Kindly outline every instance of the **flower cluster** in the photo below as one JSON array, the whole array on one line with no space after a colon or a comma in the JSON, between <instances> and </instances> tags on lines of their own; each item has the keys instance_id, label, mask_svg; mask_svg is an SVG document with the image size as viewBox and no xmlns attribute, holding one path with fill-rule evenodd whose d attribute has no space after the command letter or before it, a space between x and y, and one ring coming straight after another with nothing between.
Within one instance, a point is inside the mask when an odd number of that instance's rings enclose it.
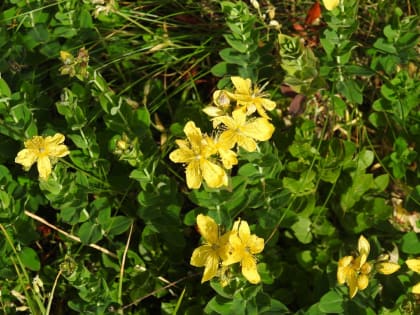
<instances>
[{"instance_id":1,"label":"flower cluster","mask_svg":"<svg viewBox=\"0 0 420 315\"><path fill-rule=\"evenodd\" d=\"M76 76L81 81L85 80L89 76L88 69L89 55L87 50L83 47L79 49L77 57L74 57L70 52L64 51L60 51L60 59L63 64L59 70L61 75L68 75L72 77Z\"/></svg>"},{"instance_id":2,"label":"flower cluster","mask_svg":"<svg viewBox=\"0 0 420 315\"><path fill-rule=\"evenodd\" d=\"M216 90L213 95L214 106L205 107L203 111L212 118L214 133L213 137L203 134L193 121L188 121L184 128L184 132L187 138L186 140L177 140L176 142L179 148L172 152L169 157L173 162L186 164L186 178L188 189L200 189L203 179L209 188L219 188L228 184L228 177L226 171L238 163L236 150L240 147L251 152L257 149L257 141L266 141L270 139L274 131L274 126L270 123L266 110L274 110L276 103L266 98L257 87L252 88L250 79L245 79L238 77L232 77L231 80L235 88L234 93L226 90ZM252 116L256 112L260 117Z\"/></svg>"},{"instance_id":3,"label":"flower cluster","mask_svg":"<svg viewBox=\"0 0 420 315\"><path fill-rule=\"evenodd\" d=\"M256 284L262 281L257 270L257 262L254 255L263 251L264 247L264 239L258 237L254 234L251 234L249 226L247 222L243 220L237 220L234 224L231 230L221 235L218 225L211 217L200 214L196 218L199 231L205 241L203 245L195 249L190 260L190 264L197 267L205 267L202 279L202 283L211 279L217 276L221 278L222 285L226 285L225 277L228 267L236 263L240 263L243 276L251 283Z\"/></svg>"},{"instance_id":4,"label":"flower cluster","mask_svg":"<svg viewBox=\"0 0 420 315\"><path fill-rule=\"evenodd\" d=\"M339 284L346 284L349 288L349 295L351 299L356 295L359 290L361 291L367 288L373 268L371 263L367 261L370 251L370 245L367 239L362 234L358 241L358 251L359 255L357 257L349 256L345 256L338 261L337 278ZM375 266L376 271L382 274L388 275L397 271L400 267L397 263L381 260L376 263Z\"/></svg>"},{"instance_id":5,"label":"flower cluster","mask_svg":"<svg viewBox=\"0 0 420 315\"><path fill-rule=\"evenodd\" d=\"M52 172L52 165L56 163L57 158L64 157L70 153L66 145L63 144L65 139L64 135L58 133L53 136L48 136L44 137L40 136L36 136L24 142L25 148L19 152L15 160L16 163L23 165L25 170L29 170L34 163L37 163L38 172L41 179L46 180Z\"/></svg>"}]
</instances>

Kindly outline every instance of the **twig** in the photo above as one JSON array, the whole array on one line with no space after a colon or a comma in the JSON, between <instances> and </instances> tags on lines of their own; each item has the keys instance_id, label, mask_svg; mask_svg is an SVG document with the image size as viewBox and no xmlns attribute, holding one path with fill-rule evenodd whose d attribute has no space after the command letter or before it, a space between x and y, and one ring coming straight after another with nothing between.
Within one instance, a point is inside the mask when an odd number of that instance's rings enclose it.
<instances>
[{"instance_id":1,"label":"twig","mask_svg":"<svg viewBox=\"0 0 420 315\"><path fill-rule=\"evenodd\" d=\"M55 290L58 282L58 280L62 272L60 269L57 275L53 284L53 286L49 295L47 308L46 311L46 315L49 315L50 313L51 308L54 295Z\"/></svg>"},{"instance_id":2,"label":"twig","mask_svg":"<svg viewBox=\"0 0 420 315\"><path fill-rule=\"evenodd\" d=\"M121 262L120 273L119 285L118 290L118 300L121 305L122 303L122 290L123 280L124 270L126 259L127 254L129 247L133 230L133 224L131 224L129 233L126 244L123 254Z\"/></svg>"},{"instance_id":3,"label":"twig","mask_svg":"<svg viewBox=\"0 0 420 315\"><path fill-rule=\"evenodd\" d=\"M68 233L65 231L55 226L44 219L40 217L29 211L25 210L24 213L28 216L41 223L55 230L69 238L77 242L82 243L79 237L73 235ZM112 252L107 249L95 244L89 244L87 245L106 254L112 257L117 259L119 257L114 253Z\"/></svg>"}]
</instances>

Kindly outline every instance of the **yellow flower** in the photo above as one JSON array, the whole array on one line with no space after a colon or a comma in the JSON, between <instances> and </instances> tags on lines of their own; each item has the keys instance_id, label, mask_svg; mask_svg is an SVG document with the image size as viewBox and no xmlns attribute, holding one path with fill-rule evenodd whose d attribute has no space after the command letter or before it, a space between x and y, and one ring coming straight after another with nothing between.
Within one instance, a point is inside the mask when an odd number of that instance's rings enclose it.
<instances>
[{"instance_id":1,"label":"yellow flower","mask_svg":"<svg viewBox=\"0 0 420 315\"><path fill-rule=\"evenodd\" d=\"M74 58L72 54L66 51L60 51L60 58L63 63L67 65L72 63L74 62Z\"/></svg>"},{"instance_id":2,"label":"yellow flower","mask_svg":"<svg viewBox=\"0 0 420 315\"><path fill-rule=\"evenodd\" d=\"M406 263L409 268L417 273L420 273L420 258L416 259L410 259L406 260ZM415 285L414 285L412 289L412 293L419 294L420 294L420 282Z\"/></svg>"},{"instance_id":3,"label":"yellow flower","mask_svg":"<svg viewBox=\"0 0 420 315\"><path fill-rule=\"evenodd\" d=\"M184 132L187 136L187 140L177 140L176 142L179 148L172 152L169 157L174 163L186 163L186 174L187 186L191 189L196 189L200 188L203 178L210 188L216 188L227 185L228 181L227 175L222 167L210 161L211 156L217 153L217 151L213 145L209 145L209 138L203 136L200 129L196 127L194 121L189 121L184 128Z\"/></svg>"},{"instance_id":4,"label":"yellow flower","mask_svg":"<svg viewBox=\"0 0 420 315\"><path fill-rule=\"evenodd\" d=\"M233 165L237 165L238 163L237 156L235 152L229 149L226 149L226 146L221 142L220 142L219 138L214 139L212 138L207 138L208 144L208 145L213 147L215 151L217 151L218 154L221 159L224 168L227 169L231 169Z\"/></svg>"},{"instance_id":5,"label":"yellow flower","mask_svg":"<svg viewBox=\"0 0 420 315\"><path fill-rule=\"evenodd\" d=\"M255 140L264 141L270 139L274 131L274 127L266 118L258 118L247 121L247 115L241 110L236 110L232 112L232 116L224 116L213 118L217 125L221 123L226 126L226 130L222 132L219 138L219 142L227 149L231 149L236 144L246 150L251 152L255 151L257 146Z\"/></svg>"},{"instance_id":6,"label":"yellow flower","mask_svg":"<svg viewBox=\"0 0 420 315\"><path fill-rule=\"evenodd\" d=\"M213 94L213 103L217 106L208 106L203 109L203 110L208 116L215 117L221 116L227 114L227 113L231 106L230 105L230 100L226 92L222 90L216 90Z\"/></svg>"},{"instance_id":7,"label":"yellow flower","mask_svg":"<svg viewBox=\"0 0 420 315\"><path fill-rule=\"evenodd\" d=\"M211 217L200 214L196 218L199 231L205 241L204 245L199 247L194 250L190 261L190 264L197 267L205 267L204 273L201 281L202 283L211 279L216 276L225 274L226 268L222 270L222 260L227 260L229 251L228 246L230 231L221 236L220 237L219 228L215 221Z\"/></svg>"},{"instance_id":8,"label":"yellow flower","mask_svg":"<svg viewBox=\"0 0 420 315\"><path fill-rule=\"evenodd\" d=\"M260 276L257 270L257 262L254 255L263 251L264 247L264 239L258 237L254 234L251 235L249 226L247 222L242 220L237 220L234 224L229 238L229 242L231 246L230 256L225 261L224 259L223 264L230 264L240 262L242 270L242 273L249 282L255 284L259 283L261 280Z\"/></svg>"},{"instance_id":9,"label":"yellow flower","mask_svg":"<svg viewBox=\"0 0 420 315\"><path fill-rule=\"evenodd\" d=\"M359 256L355 258L352 256L346 256L340 259L338 263L337 278L339 284L343 284L346 283L349 288L349 292L350 298L353 298L356 294L358 290L364 290L368 286L369 280L369 274L372 269L371 265L367 262L367 258L369 254L370 250L370 245L366 238L361 235L358 242L358 248Z\"/></svg>"},{"instance_id":10,"label":"yellow flower","mask_svg":"<svg viewBox=\"0 0 420 315\"><path fill-rule=\"evenodd\" d=\"M25 149L20 151L15 159L15 163L22 164L25 170L29 170L34 163L37 162L37 166L40 178L46 180L51 173L52 166L55 162L56 158L63 157L69 154L69 151L66 145L62 144L65 139L64 135L58 133L53 136L41 137L43 136L36 136L24 142Z\"/></svg>"},{"instance_id":11,"label":"yellow flower","mask_svg":"<svg viewBox=\"0 0 420 315\"><path fill-rule=\"evenodd\" d=\"M330 11L334 9L338 6L340 0L323 0L323 3L326 9Z\"/></svg>"},{"instance_id":12,"label":"yellow flower","mask_svg":"<svg viewBox=\"0 0 420 315\"><path fill-rule=\"evenodd\" d=\"M248 115L254 113L256 110L260 116L269 119L269 117L264 110L272 110L276 107L276 103L269 99L265 98L258 87L251 88L251 79L244 79L240 77L231 77L231 80L236 90L232 93L225 91L225 92L229 98L236 101L237 105L245 107Z\"/></svg>"},{"instance_id":13,"label":"yellow flower","mask_svg":"<svg viewBox=\"0 0 420 315\"><path fill-rule=\"evenodd\" d=\"M400 269L400 265L392 262L380 262L375 265L376 270L380 273L385 275L389 275L399 270Z\"/></svg>"}]
</instances>

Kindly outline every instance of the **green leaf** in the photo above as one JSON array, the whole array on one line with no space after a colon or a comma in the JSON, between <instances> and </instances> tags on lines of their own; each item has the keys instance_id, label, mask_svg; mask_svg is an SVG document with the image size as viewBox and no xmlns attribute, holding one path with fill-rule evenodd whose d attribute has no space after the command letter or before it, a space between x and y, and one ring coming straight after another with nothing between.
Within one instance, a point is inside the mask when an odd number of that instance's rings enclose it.
<instances>
[{"instance_id":1,"label":"green leaf","mask_svg":"<svg viewBox=\"0 0 420 315\"><path fill-rule=\"evenodd\" d=\"M298 196L301 196L313 193L313 192L315 188L314 180L316 175L316 173L311 171L306 171L299 175L300 176L299 180L294 179L289 177L284 177L282 181L283 182L283 186L287 189L292 193Z\"/></svg>"},{"instance_id":2,"label":"green leaf","mask_svg":"<svg viewBox=\"0 0 420 315\"><path fill-rule=\"evenodd\" d=\"M414 254L412 255L420 254L420 240L417 234L413 231L407 233L402 237L401 242L401 249L404 253L409 254Z\"/></svg>"},{"instance_id":3,"label":"green leaf","mask_svg":"<svg viewBox=\"0 0 420 315\"><path fill-rule=\"evenodd\" d=\"M132 222L133 221L129 218L124 216L114 216L116 217L111 217L109 221L105 224L101 225L107 234L111 237L121 234L128 230Z\"/></svg>"},{"instance_id":4,"label":"green leaf","mask_svg":"<svg viewBox=\"0 0 420 315\"><path fill-rule=\"evenodd\" d=\"M325 51L327 55L327 56L331 57L335 47L334 43L333 43L327 38L320 38L320 41L321 45Z\"/></svg>"},{"instance_id":5,"label":"green leaf","mask_svg":"<svg viewBox=\"0 0 420 315\"><path fill-rule=\"evenodd\" d=\"M99 224L92 223L88 221L89 222L84 222L80 227L78 232L78 236L80 237L82 243L86 245L93 243L95 243L102 239L103 235L102 230Z\"/></svg>"},{"instance_id":6,"label":"green leaf","mask_svg":"<svg viewBox=\"0 0 420 315\"><path fill-rule=\"evenodd\" d=\"M81 135L75 134L68 134L67 137L71 139L76 146L81 149L86 149L89 147L89 143L87 143L86 139L84 139Z\"/></svg>"},{"instance_id":7,"label":"green leaf","mask_svg":"<svg viewBox=\"0 0 420 315\"><path fill-rule=\"evenodd\" d=\"M370 76L375 75L375 71L367 67L358 65L347 65L343 66L345 73L349 75L368 76Z\"/></svg>"},{"instance_id":8,"label":"green leaf","mask_svg":"<svg viewBox=\"0 0 420 315\"><path fill-rule=\"evenodd\" d=\"M345 112L347 108L347 106L343 99L339 97L334 95L332 98L332 101L334 113L335 113L341 117L344 118Z\"/></svg>"},{"instance_id":9,"label":"green leaf","mask_svg":"<svg viewBox=\"0 0 420 315\"><path fill-rule=\"evenodd\" d=\"M333 313L335 314L339 314L343 313L344 310L343 305L343 296L334 291L331 291L326 293L326 294L322 296L319 302L319 310L325 313L329 314Z\"/></svg>"},{"instance_id":10,"label":"green leaf","mask_svg":"<svg viewBox=\"0 0 420 315\"><path fill-rule=\"evenodd\" d=\"M240 53L244 53L248 51L248 45L246 44L241 40L239 40L230 34L225 34L224 37L225 39L232 48L240 52Z\"/></svg>"},{"instance_id":11,"label":"green leaf","mask_svg":"<svg viewBox=\"0 0 420 315\"><path fill-rule=\"evenodd\" d=\"M358 104L362 104L363 100L363 96L361 87L360 86L357 82L351 79L348 79L344 81L338 81L336 87L337 85L337 90L344 96L352 103Z\"/></svg>"},{"instance_id":12,"label":"green leaf","mask_svg":"<svg viewBox=\"0 0 420 315\"><path fill-rule=\"evenodd\" d=\"M310 250L305 250L298 252L296 255L297 260L300 265L306 269L308 269L312 268L313 264L313 260L312 253Z\"/></svg>"},{"instance_id":13,"label":"green leaf","mask_svg":"<svg viewBox=\"0 0 420 315\"><path fill-rule=\"evenodd\" d=\"M357 169L362 171L368 168L373 162L374 158L374 154L372 151L368 150L364 150L360 152L356 158L357 165Z\"/></svg>"},{"instance_id":14,"label":"green leaf","mask_svg":"<svg viewBox=\"0 0 420 315\"><path fill-rule=\"evenodd\" d=\"M228 63L226 62L219 62L210 69L212 70L210 70L213 75L219 77L223 77L226 73L227 75L228 69Z\"/></svg>"},{"instance_id":15,"label":"green leaf","mask_svg":"<svg viewBox=\"0 0 420 315\"><path fill-rule=\"evenodd\" d=\"M394 30L391 25L386 25L384 28L383 32L389 42L394 42L397 38L399 36L400 32L399 30Z\"/></svg>"},{"instance_id":16,"label":"green leaf","mask_svg":"<svg viewBox=\"0 0 420 315\"><path fill-rule=\"evenodd\" d=\"M398 53L397 52L397 50L395 47L392 43L386 42L384 38L380 38L374 43L373 47L374 47L379 50L380 50L385 53L394 54Z\"/></svg>"},{"instance_id":17,"label":"green leaf","mask_svg":"<svg viewBox=\"0 0 420 315\"><path fill-rule=\"evenodd\" d=\"M233 301L227 299L220 296L214 296L208 303L205 308L205 312L208 313L209 311L213 311L217 313L218 314L230 314L231 312L231 307L233 303Z\"/></svg>"},{"instance_id":18,"label":"green leaf","mask_svg":"<svg viewBox=\"0 0 420 315\"><path fill-rule=\"evenodd\" d=\"M77 34L77 29L73 28L75 27L67 26L59 26L54 29L53 34L55 37L59 37L70 38L75 37Z\"/></svg>"},{"instance_id":19,"label":"green leaf","mask_svg":"<svg viewBox=\"0 0 420 315\"><path fill-rule=\"evenodd\" d=\"M226 62L232 64L234 64L245 67L248 63L248 61L245 55L239 53L235 50L231 48L226 48L222 50L219 53L222 59Z\"/></svg>"},{"instance_id":20,"label":"green leaf","mask_svg":"<svg viewBox=\"0 0 420 315\"><path fill-rule=\"evenodd\" d=\"M26 268L27 268L34 271L39 271L41 266L39 258L35 250L29 247L24 247L19 253L19 257Z\"/></svg>"},{"instance_id":21,"label":"green leaf","mask_svg":"<svg viewBox=\"0 0 420 315\"><path fill-rule=\"evenodd\" d=\"M374 180L376 186L379 191L383 191L388 187L389 181L389 175L387 174L384 174L377 176Z\"/></svg>"},{"instance_id":22,"label":"green leaf","mask_svg":"<svg viewBox=\"0 0 420 315\"><path fill-rule=\"evenodd\" d=\"M45 24L38 24L30 30L24 37L24 43L29 50L33 50L35 47L48 41L49 37L49 33L47 28Z\"/></svg>"},{"instance_id":23,"label":"green leaf","mask_svg":"<svg viewBox=\"0 0 420 315\"><path fill-rule=\"evenodd\" d=\"M11 97L11 91L7 83L4 79L0 78L0 97L5 97L3 96L10 97Z\"/></svg>"},{"instance_id":24,"label":"green leaf","mask_svg":"<svg viewBox=\"0 0 420 315\"><path fill-rule=\"evenodd\" d=\"M310 219L300 216L298 216L298 221L291 226L291 228L294 232L294 234L298 240L300 242L304 244L308 244L312 242L312 237L311 226L312 222Z\"/></svg>"},{"instance_id":25,"label":"green leaf","mask_svg":"<svg viewBox=\"0 0 420 315\"><path fill-rule=\"evenodd\" d=\"M81 28L86 28L90 29L94 28L93 20L92 19L91 15L88 10L82 9L79 16L79 24Z\"/></svg>"}]
</instances>

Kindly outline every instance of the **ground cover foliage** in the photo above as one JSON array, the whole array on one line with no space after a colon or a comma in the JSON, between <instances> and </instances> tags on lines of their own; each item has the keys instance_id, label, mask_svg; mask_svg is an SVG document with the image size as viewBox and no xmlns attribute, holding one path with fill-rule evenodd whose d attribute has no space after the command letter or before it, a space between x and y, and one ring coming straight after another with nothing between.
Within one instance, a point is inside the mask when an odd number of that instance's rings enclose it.
<instances>
[{"instance_id":1,"label":"ground cover foliage","mask_svg":"<svg viewBox=\"0 0 420 315\"><path fill-rule=\"evenodd\" d=\"M3 0L0 6L0 309L5 314L414 314L419 313L420 281L420 186L419 182L420 110L418 1L327 0L323 1L231 1Z\"/></svg>"}]
</instances>

